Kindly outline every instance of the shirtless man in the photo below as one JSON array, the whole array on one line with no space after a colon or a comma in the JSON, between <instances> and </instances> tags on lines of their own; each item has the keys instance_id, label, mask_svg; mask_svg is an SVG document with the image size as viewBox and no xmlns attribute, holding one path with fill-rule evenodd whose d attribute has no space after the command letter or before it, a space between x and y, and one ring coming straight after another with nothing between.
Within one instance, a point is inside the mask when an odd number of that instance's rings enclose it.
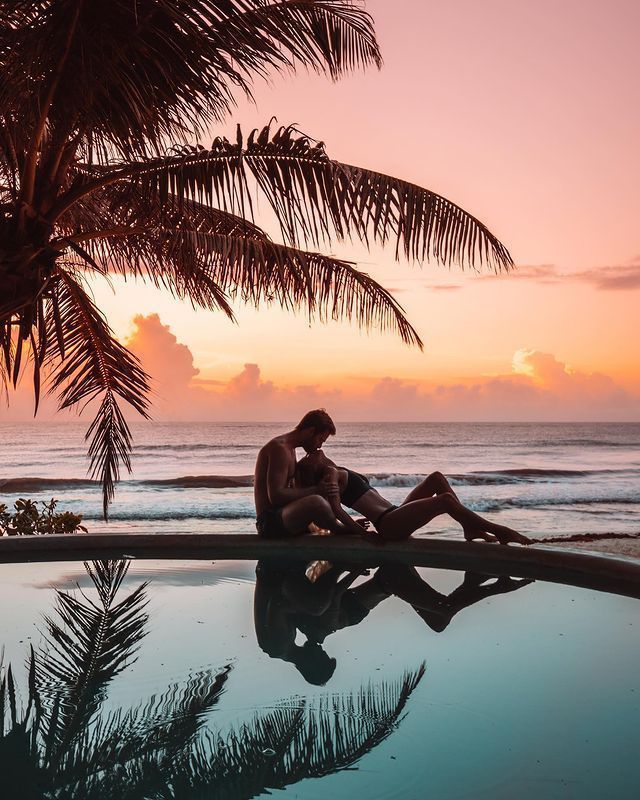
<instances>
[{"instance_id":1,"label":"shirtless man","mask_svg":"<svg viewBox=\"0 0 640 800\"><path fill-rule=\"evenodd\" d=\"M342 510L339 500L339 489L337 483L331 475L325 476L319 484L303 487L294 486L297 447L301 447L309 454L320 448L330 435L335 435L335 425L325 410L315 410L307 413L294 430L274 438L261 448L257 458L254 477L254 495L256 511L256 527L259 535L268 538L283 538L308 533L310 523L336 534L365 534L364 529Z\"/></svg>"}]
</instances>

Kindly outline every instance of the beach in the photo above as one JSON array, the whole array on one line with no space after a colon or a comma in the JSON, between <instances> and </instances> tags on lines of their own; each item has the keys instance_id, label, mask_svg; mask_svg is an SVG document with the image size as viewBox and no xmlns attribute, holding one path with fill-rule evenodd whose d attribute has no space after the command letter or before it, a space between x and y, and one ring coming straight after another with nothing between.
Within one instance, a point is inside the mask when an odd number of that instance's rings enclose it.
<instances>
[{"instance_id":1,"label":"beach","mask_svg":"<svg viewBox=\"0 0 640 800\"><path fill-rule=\"evenodd\" d=\"M494 521L514 527L533 538L558 546L640 557L640 424L598 423L513 424L471 423L338 423L338 434L328 440L324 451L336 462L369 475L372 485L393 503L401 503L411 487L436 469L447 475L463 503ZM82 514L90 532L163 532L254 533L252 474L256 452L269 438L292 427L293 423L133 423L133 474L122 476L107 524L102 518L100 486L88 480L83 424L58 422L32 424L0 423L5 455L0 472L0 502L10 505L19 497L60 500L59 510ZM418 536L460 537L459 528L453 521L441 516L419 531Z\"/></svg>"}]
</instances>

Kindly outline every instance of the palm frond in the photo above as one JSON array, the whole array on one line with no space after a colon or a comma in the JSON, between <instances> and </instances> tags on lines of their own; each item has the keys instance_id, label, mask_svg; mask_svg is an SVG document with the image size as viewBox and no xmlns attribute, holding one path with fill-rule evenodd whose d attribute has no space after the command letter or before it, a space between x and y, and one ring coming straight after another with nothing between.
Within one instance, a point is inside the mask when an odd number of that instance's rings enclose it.
<instances>
[{"instance_id":1,"label":"palm frond","mask_svg":"<svg viewBox=\"0 0 640 800\"><path fill-rule=\"evenodd\" d=\"M121 181L135 181L142 193L154 196L160 204L175 203L175 197L187 205L190 199L243 216L251 213L251 180L255 182L277 216L285 243L295 246L300 242L319 245L354 236L365 242L394 243L397 258L401 255L419 262L431 259L443 264L476 267L486 265L497 270L509 268L514 264L507 249L483 223L446 198L414 184L376 172L330 160L322 143L314 142L291 127L272 130L267 126L260 131L253 131L246 142L239 129L236 142L217 137L209 150L184 147L181 154L115 168L111 173L96 175L83 186L71 190L51 212L51 219L58 218L83 196L100 187Z\"/></svg>"},{"instance_id":2,"label":"palm frond","mask_svg":"<svg viewBox=\"0 0 640 800\"><path fill-rule=\"evenodd\" d=\"M218 703L224 691L231 667L226 666L215 674L209 670L189 677L184 683L171 685L160 697L155 697L125 713L119 710L93 719L91 725L83 728L60 757L52 776L52 785L58 788L73 785L75 796L82 799L107 797L134 798L149 796L166 785L166 770L178 755L190 750L201 732L208 715Z\"/></svg>"},{"instance_id":3,"label":"palm frond","mask_svg":"<svg viewBox=\"0 0 640 800\"><path fill-rule=\"evenodd\" d=\"M87 403L103 395L98 411L86 434L86 438L91 440L89 451L92 477L99 477L103 486L103 509L106 517L121 463L130 471L131 435L117 400L122 399L147 418L149 382L137 359L115 339L106 321L80 284L66 271L57 266L54 283L49 294L46 322L47 338L46 350L41 356L43 362L54 367L50 379L50 392L59 391L60 409Z\"/></svg>"},{"instance_id":4,"label":"palm frond","mask_svg":"<svg viewBox=\"0 0 640 800\"><path fill-rule=\"evenodd\" d=\"M284 50L289 52L294 59L319 71L328 70L332 78L337 79L345 72L371 64L381 66L382 58L375 36L372 18L360 8L358 3L347 3L334 0L266 0L231 18L227 27L228 34L241 40L246 29L258 32Z\"/></svg>"},{"instance_id":5,"label":"palm frond","mask_svg":"<svg viewBox=\"0 0 640 800\"><path fill-rule=\"evenodd\" d=\"M164 139L184 139L187 132L204 131L209 123L226 115L234 103L234 89L249 95L254 76L304 64L335 77L354 67L381 62L371 20L360 4L341 0L305 0L266 2L262 0L111 0L65 0L34 3L4 4L0 25L12 34L12 47L0 48L0 63L8 89L0 97L7 99L9 110L46 120L50 135L43 156L43 166L73 130L84 132L85 148L106 154L111 147L126 158L156 150ZM12 98L9 86L27 86L31 93L14 91Z\"/></svg>"},{"instance_id":6,"label":"palm frond","mask_svg":"<svg viewBox=\"0 0 640 800\"><path fill-rule=\"evenodd\" d=\"M129 561L99 561L85 566L98 595L97 604L82 592L79 598L64 592L57 592L56 611L60 621L45 615L47 648L32 655L32 665L39 696L44 709L43 736L48 751L63 752L87 726L103 700L106 686L133 658L146 631L147 615L144 610L147 603L146 584L142 584L116 604L116 595L129 568Z\"/></svg>"},{"instance_id":7,"label":"palm frond","mask_svg":"<svg viewBox=\"0 0 640 800\"><path fill-rule=\"evenodd\" d=\"M183 265L201 260L210 271L212 279L226 292L258 307L262 300L276 301L286 309L292 310L301 306L306 307L310 318L352 320L364 327L375 326L398 333L405 343L422 347L421 339L406 317L401 307L388 291L352 264L315 253L310 253L262 239L178 230L164 232L170 252Z\"/></svg>"},{"instance_id":8,"label":"palm frond","mask_svg":"<svg viewBox=\"0 0 640 800\"><path fill-rule=\"evenodd\" d=\"M29 704L26 709L19 708L19 701L11 664L4 673L1 657L0 659L0 768L3 790L7 797L14 796L36 800L42 796L39 791L45 783L37 741L37 726L38 718L30 692Z\"/></svg>"},{"instance_id":9,"label":"palm frond","mask_svg":"<svg viewBox=\"0 0 640 800\"><path fill-rule=\"evenodd\" d=\"M405 673L401 680L369 686L352 695L334 695L322 698L315 709L300 700L281 706L269 714L257 716L239 730L226 737L210 735L203 738L197 748L188 753L170 774L173 796L189 800L203 797L214 790L217 800L252 798L271 789L282 789L305 778L324 776L352 766L363 756L391 735L401 720L409 698L423 677L426 668L422 665L418 670Z\"/></svg>"},{"instance_id":10,"label":"palm frond","mask_svg":"<svg viewBox=\"0 0 640 800\"><path fill-rule=\"evenodd\" d=\"M210 211L198 204L194 211L189 204L180 220L171 215L158 215L158 222L167 217L181 227L158 226L145 228L133 225L87 237L88 257L109 265L125 276L130 274L170 289L177 297L188 297L193 303L209 309L221 308L233 319L233 314L226 300L228 295L258 307L262 301L277 302L288 310L305 307L310 319L346 319L366 328L374 326L397 333L406 344L422 346L420 338L405 316L402 308L388 291L353 264L316 253L311 253L272 242L260 229L229 213Z\"/></svg>"},{"instance_id":11,"label":"palm frond","mask_svg":"<svg viewBox=\"0 0 640 800\"><path fill-rule=\"evenodd\" d=\"M0 321L0 387L6 396L11 380L13 361L13 353L12 326L8 320Z\"/></svg>"},{"instance_id":12,"label":"palm frond","mask_svg":"<svg viewBox=\"0 0 640 800\"><path fill-rule=\"evenodd\" d=\"M145 585L140 586L117 604L116 596L128 569L128 561L85 564L98 595L98 604L84 596L81 602L63 592L57 592L59 622L45 617L48 643L36 652L31 646L28 677L28 705L21 710L10 665L0 681L0 766L5 790L27 798L42 798L50 789L60 789L59 778L71 776L66 768L70 754L77 751L77 741L85 738L104 696L107 683L131 661L140 640L145 634ZM65 793L54 792L56 797L67 797ZM81 775L86 773L86 768L78 770Z\"/></svg>"}]
</instances>

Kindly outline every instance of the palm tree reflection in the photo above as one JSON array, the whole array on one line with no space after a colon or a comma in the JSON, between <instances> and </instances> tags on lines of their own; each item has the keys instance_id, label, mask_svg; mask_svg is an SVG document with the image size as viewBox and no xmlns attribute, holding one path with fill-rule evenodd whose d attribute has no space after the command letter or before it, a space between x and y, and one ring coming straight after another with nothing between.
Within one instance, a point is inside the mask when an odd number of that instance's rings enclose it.
<instances>
[{"instance_id":1,"label":"palm tree reflection","mask_svg":"<svg viewBox=\"0 0 640 800\"><path fill-rule=\"evenodd\" d=\"M127 711L105 709L109 683L134 662L148 624L146 583L119 600L118 596L130 564L121 560L84 564L97 594L97 600L82 592L79 597L58 590L54 617L45 617L45 643L35 651L32 647L28 661L28 687L26 703L20 703L13 668L8 664L0 683L0 768L5 796L31 800L110 800L167 800L175 798L251 798L273 788L283 788L304 778L323 776L351 766L393 732L403 715L407 701L424 674L424 665L395 682L366 686L357 692L320 698L314 705L303 699L282 703L268 712L259 712L239 729L224 735L207 728L207 719L223 692L232 667L202 672Z\"/></svg>"}]
</instances>

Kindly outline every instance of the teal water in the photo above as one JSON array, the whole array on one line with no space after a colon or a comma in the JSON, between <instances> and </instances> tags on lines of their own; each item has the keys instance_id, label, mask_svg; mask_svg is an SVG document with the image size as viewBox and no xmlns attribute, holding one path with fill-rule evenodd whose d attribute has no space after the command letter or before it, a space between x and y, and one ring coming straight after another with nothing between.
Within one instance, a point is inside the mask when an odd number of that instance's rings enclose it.
<instances>
[{"instance_id":1,"label":"teal water","mask_svg":"<svg viewBox=\"0 0 640 800\"><path fill-rule=\"evenodd\" d=\"M357 575L346 565L305 570L307 565L264 563L251 562L133 561L128 565L91 566L95 582L81 563L0 565L0 590L4 728L0 746L3 798L240 798L283 793L296 798L636 798L640 772L639 600L542 582L490 579L454 571L392 567Z\"/></svg>"}]
</instances>

